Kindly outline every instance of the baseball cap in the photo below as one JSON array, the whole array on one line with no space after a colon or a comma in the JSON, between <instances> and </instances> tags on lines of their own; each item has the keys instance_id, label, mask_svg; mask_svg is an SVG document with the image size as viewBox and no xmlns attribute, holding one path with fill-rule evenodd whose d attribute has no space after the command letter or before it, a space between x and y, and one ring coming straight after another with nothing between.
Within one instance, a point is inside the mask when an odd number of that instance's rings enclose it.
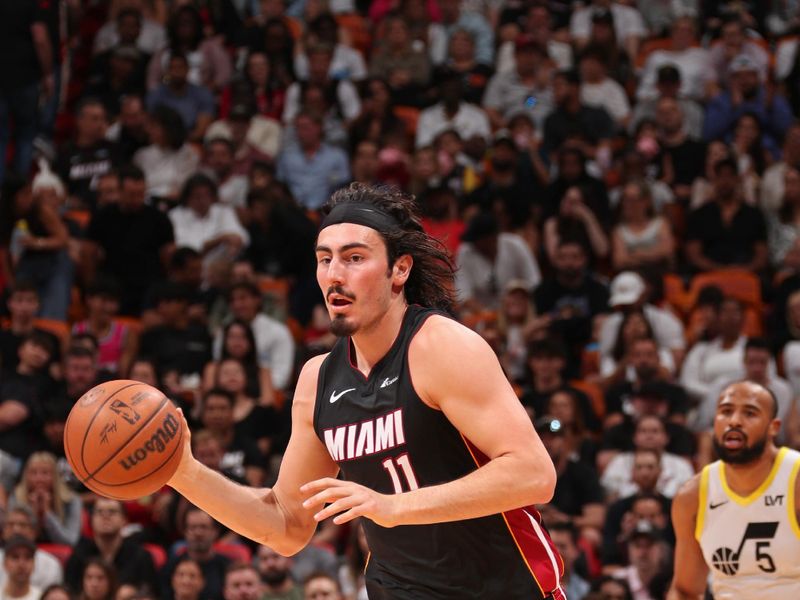
<instances>
[{"instance_id":1,"label":"baseball cap","mask_svg":"<svg viewBox=\"0 0 800 600\"><path fill-rule=\"evenodd\" d=\"M28 538L22 535L13 535L4 543L4 549L6 553L18 548L26 548L32 552L30 553L35 553L37 548L34 542Z\"/></svg>"},{"instance_id":2,"label":"baseball cap","mask_svg":"<svg viewBox=\"0 0 800 600\"><path fill-rule=\"evenodd\" d=\"M661 534L649 521L643 520L638 520L633 529L626 538L626 541L632 541L641 538L647 538L653 541L659 541L661 538Z\"/></svg>"},{"instance_id":3,"label":"baseball cap","mask_svg":"<svg viewBox=\"0 0 800 600\"><path fill-rule=\"evenodd\" d=\"M626 271L617 275L613 280L611 286L611 295L609 303L612 307L623 305L628 305L635 304L640 298L645 291L646 287L645 283L641 276L634 272L630 271Z\"/></svg>"},{"instance_id":4,"label":"baseball cap","mask_svg":"<svg viewBox=\"0 0 800 600\"><path fill-rule=\"evenodd\" d=\"M561 435L565 433L565 429L563 423L559 420L550 416L542 416L534 421L534 426L537 433L542 434L548 433L556 435Z\"/></svg>"},{"instance_id":5,"label":"baseball cap","mask_svg":"<svg viewBox=\"0 0 800 600\"><path fill-rule=\"evenodd\" d=\"M753 71L758 72L760 71L759 67L754 60L747 55L743 54L738 54L730 63L728 69L729 74L732 74L745 71Z\"/></svg>"}]
</instances>

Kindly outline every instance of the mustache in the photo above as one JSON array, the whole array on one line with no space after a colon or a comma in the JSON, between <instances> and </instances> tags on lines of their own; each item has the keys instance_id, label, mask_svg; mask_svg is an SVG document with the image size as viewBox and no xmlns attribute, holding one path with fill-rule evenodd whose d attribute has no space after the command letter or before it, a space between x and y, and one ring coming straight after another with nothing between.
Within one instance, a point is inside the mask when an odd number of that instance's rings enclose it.
<instances>
[{"instance_id":1,"label":"mustache","mask_svg":"<svg viewBox=\"0 0 800 600\"><path fill-rule=\"evenodd\" d=\"M355 300L355 296L351 293L346 291L340 286L330 286L326 293L326 298L330 298L331 295L334 294L347 298L351 300Z\"/></svg>"}]
</instances>

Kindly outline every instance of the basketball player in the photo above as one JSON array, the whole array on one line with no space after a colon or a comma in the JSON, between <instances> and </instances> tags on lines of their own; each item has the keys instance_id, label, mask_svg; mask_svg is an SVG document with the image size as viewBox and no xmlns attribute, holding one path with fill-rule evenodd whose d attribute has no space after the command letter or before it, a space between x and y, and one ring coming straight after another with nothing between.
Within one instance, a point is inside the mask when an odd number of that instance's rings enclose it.
<instances>
[{"instance_id":1,"label":"basketball player","mask_svg":"<svg viewBox=\"0 0 800 600\"><path fill-rule=\"evenodd\" d=\"M669 598L674 600L703 598L710 568L712 589L715 600L754 598L765 600L796 598L800 595L800 526L798 522L800 453L786 448L777 448L774 441L782 424L777 417L777 402L769 390L756 383L746 381L730 385L722 393L718 401L714 424L713 443L720 460L707 466L678 492L673 501L672 516L676 534L675 574Z\"/></svg>"},{"instance_id":2,"label":"basketball player","mask_svg":"<svg viewBox=\"0 0 800 600\"><path fill-rule=\"evenodd\" d=\"M293 402L292 431L276 485L271 489L242 488L196 462L186 445L179 469L169 484L225 525L287 556L296 553L310 541L318 522L333 516L338 525L362 516L371 554L365 576L370 600L565 598L560 583L564 566L532 505L549 501L555 486L555 470L524 409L514 394L491 349L479 336L443 314L453 306L453 274L443 247L423 232L412 199L394 190L355 184L333 195L316 240L317 275L338 341L330 354L308 360L300 375Z\"/></svg>"}]
</instances>

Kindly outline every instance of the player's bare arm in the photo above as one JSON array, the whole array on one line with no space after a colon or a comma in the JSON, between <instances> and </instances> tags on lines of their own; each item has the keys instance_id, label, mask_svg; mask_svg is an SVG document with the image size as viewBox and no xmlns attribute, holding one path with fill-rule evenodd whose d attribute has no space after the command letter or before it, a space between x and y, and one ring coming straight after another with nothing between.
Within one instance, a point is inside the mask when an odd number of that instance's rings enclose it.
<instances>
[{"instance_id":1,"label":"player's bare arm","mask_svg":"<svg viewBox=\"0 0 800 600\"><path fill-rule=\"evenodd\" d=\"M181 464L169 484L190 501L210 514L227 527L257 542L268 546L285 555L295 554L309 542L316 528L313 512L304 508L301 502L307 497L300 492L301 484L317 479L336 476L338 469L315 434L313 428L313 416L318 372L325 355L310 360L304 367L297 384L292 409L292 432L281 466L277 482L273 488L252 488L239 485L201 464L191 455L188 437Z\"/></svg>"},{"instance_id":2,"label":"player's bare arm","mask_svg":"<svg viewBox=\"0 0 800 600\"><path fill-rule=\"evenodd\" d=\"M704 597L707 583L708 567L705 561L699 544L695 536L697 520L700 482L700 473L688 481L674 497L672 505L672 520L676 536L675 559L675 571L672 586L668 595L668 600L698 600Z\"/></svg>"},{"instance_id":3,"label":"player's bare arm","mask_svg":"<svg viewBox=\"0 0 800 600\"><path fill-rule=\"evenodd\" d=\"M439 523L481 517L529 505L547 502L552 496L556 479L555 469L531 422L508 382L493 351L479 335L445 317L433 316L422 327L410 345L409 364L417 393L431 407L442 412L472 445L489 460L485 465L466 476L448 483L389 496L374 492L354 483L332 480L316 481L302 487L310 497L304 505L318 509L316 520L322 520L336 514L335 522L342 523L358 516L364 516L384 526ZM319 510L328 501L330 506Z\"/></svg>"}]
</instances>

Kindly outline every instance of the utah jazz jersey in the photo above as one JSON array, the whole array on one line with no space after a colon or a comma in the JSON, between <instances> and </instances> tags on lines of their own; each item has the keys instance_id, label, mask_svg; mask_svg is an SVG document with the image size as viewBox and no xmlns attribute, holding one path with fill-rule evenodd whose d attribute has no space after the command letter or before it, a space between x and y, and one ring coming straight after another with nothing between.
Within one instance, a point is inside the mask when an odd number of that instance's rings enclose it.
<instances>
[{"instance_id":1,"label":"utah jazz jersey","mask_svg":"<svg viewBox=\"0 0 800 600\"><path fill-rule=\"evenodd\" d=\"M397 338L384 358L377 363L366 378L354 365L351 338L341 338L320 367L313 427L346 479L385 494L399 493L452 481L466 475L488 460L438 411L423 403L414 389L408 361L408 345L425 320L437 311L409 305ZM384 528L366 519L363 523L371 554L366 573L369 600L468 600L564 599L560 584L564 566L534 507L527 507L500 514L457 522Z\"/></svg>"},{"instance_id":2,"label":"utah jazz jersey","mask_svg":"<svg viewBox=\"0 0 800 600\"><path fill-rule=\"evenodd\" d=\"M761 600L774 600L800 597L800 531L795 512L795 482L800 464L800 453L781 447L767 478L759 488L747 497L741 497L731 490L726 481L724 465L720 460L705 467L701 475L698 512L695 535L712 574L712 589L715 600L730 600L755 597Z\"/></svg>"}]
</instances>

